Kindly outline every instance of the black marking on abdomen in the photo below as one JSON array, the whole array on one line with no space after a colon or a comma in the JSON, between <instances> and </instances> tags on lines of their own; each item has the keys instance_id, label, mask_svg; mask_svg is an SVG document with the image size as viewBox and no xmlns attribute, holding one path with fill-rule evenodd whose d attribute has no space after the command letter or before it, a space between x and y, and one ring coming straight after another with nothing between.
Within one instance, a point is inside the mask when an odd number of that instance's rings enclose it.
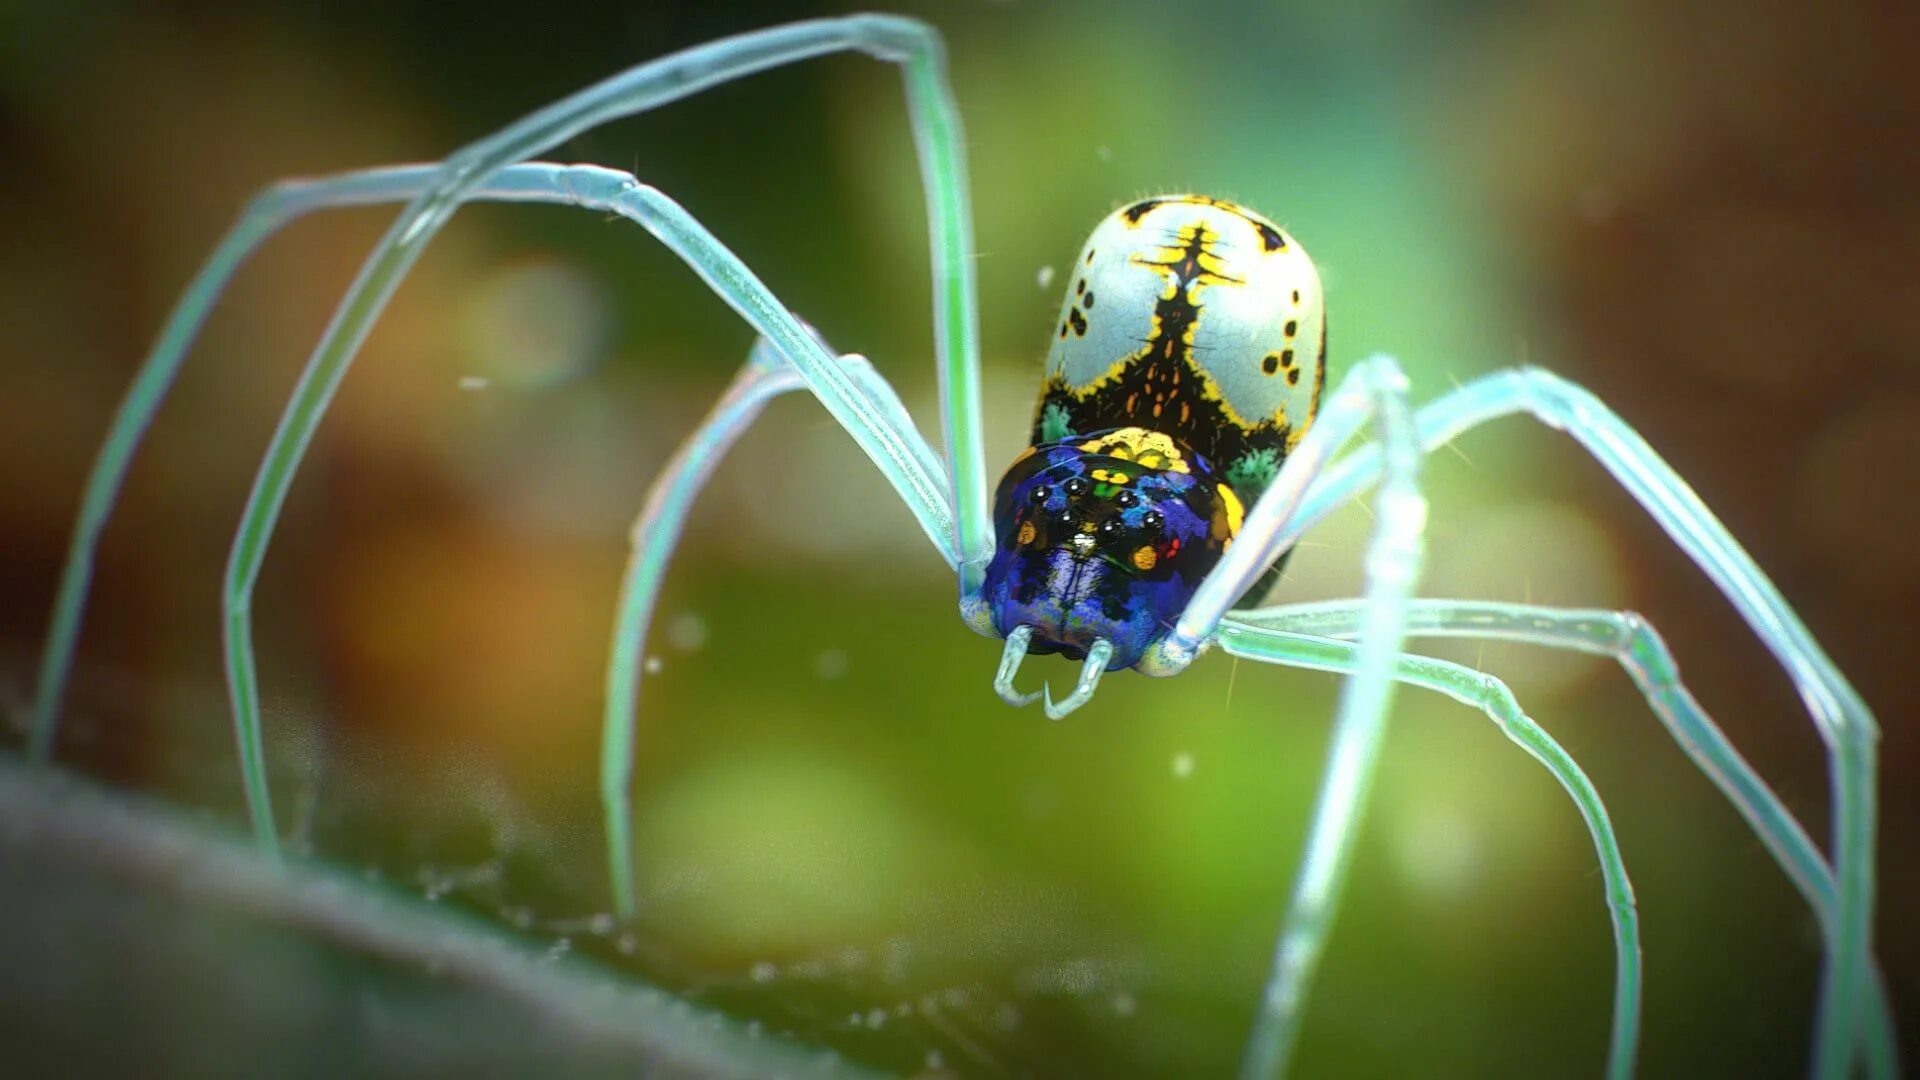
<instances>
[{"instance_id":1,"label":"black marking on abdomen","mask_svg":"<svg viewBox=\"0 0 1920 1080\"><path fill-rule=\"evenodd\" d=\"M1171 257L1133 256L1134 265L1151 268L1170 284L1155 303L1151 335L1126 362L1119 375L1085 396L1075 394L1058 373L1045 384L1034 430L1034 442L1043 441L1041 420L1052 406L1064 411L1071 432L1084 433L1121 427L1141 427L1171 435L1183 448L1197 453L1223 473L1251 452L1270 451L1275 467L1285 456L1292 426L1266 417L1251 427L1239 427L1229 419L1221 402L1204 391L1213 383L1193 354L1192 342L1204 313L1203 289L1242 284L1218 267L1217 236L1201 222L1180 230L1174 247L1159 249ZM1136 204L1124 213L1142 215L1165 199ZM1239 491L1247 502L1258 496L1260 488ZM1069 323L1079 312L1076 306L1069 311ZM1257 364L1261 361L1249 356L1245 362Z\"/></svg>"},{"instance_id":2,"label":"black marking on abdomen","mask_svg":"<svg viewBox=\"0 0 1920 1080\"><path fill-rule=\"evenodd\" d=\"M1270 253L1287 250L1286 238L1280 231L1244 208L1232 202L1199 195L1175 197L1157 197L1139 201L1120 212L1130 225L1137 225L1142 217L1161 205L1202 205L1217 208L1242 219L1255 229L1261 239L1263 250Z\"/></svg>"}]
</instances>

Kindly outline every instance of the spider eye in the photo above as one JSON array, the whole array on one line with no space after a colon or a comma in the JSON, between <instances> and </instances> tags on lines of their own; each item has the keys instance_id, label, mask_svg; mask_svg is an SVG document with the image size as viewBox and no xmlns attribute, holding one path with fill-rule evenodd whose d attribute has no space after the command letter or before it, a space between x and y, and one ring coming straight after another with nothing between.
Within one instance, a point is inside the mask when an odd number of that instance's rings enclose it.
<instances>
[{"instance_id":1,"label":"spider eye","mask_svg":"<svg viewBox=\"0 0 1920 1080\"><path fill-rule=\"evenodd\" d=\"M1142 525L1149 531L1158 532L1164 526L1164 519L1160 511L1150 511L1142 517Z\"/></svg>"},{"instance_id":2,"label":"spider eye","mask_svg":"<svg viewBox=\"0 0 1920 1080\"><path fill-rule=\"evenodd\" d=\"M1064 481L1063 488L1070 497L1078 497L1084 495L1087 491L1089 486L1087 481L1082 477L1075 476Z\"/></svg>"},{"instance_id":3,"label":"spider eye","mask_svg":"<svg viewBox=\"0 0 1920 1080\"><path fill-rule=\"evenodd\" d=\"M1134 492L1127 490L1122 490L1115 497L1116 504L1123 509L1132 507L1139 501Z\"/></svg>"},{"instance_id":4,"label":"spider eye","mask_svg":"<svg viewBox=\"0 0 1920 1080\"><path fill-rule=\"evenodd\" d=\"M1098 530L1101 536L1107 538L1115 537L1121 533L1123 526L1119 518L1111 517L1101 523Z\"/></svg>"},{"instance_id":5,"label":"spider eye","mask_svg":"<svg viewBox=\"0 0 1920 1080\"><path fill-rule=\"evenodd\" d=\"M1052 493L1051 487L1043 484L1038 486L1033 489L1030 495L1030 499L1034 504L1039 505L1045 504L1050 498Z\"/></svg>"}]
</instances>

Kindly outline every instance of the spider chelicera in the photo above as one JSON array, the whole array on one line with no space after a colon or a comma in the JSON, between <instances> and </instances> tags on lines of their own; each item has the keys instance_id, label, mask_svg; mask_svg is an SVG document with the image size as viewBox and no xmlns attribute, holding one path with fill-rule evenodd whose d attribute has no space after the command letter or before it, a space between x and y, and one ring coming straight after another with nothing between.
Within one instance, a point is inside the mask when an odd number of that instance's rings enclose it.
<instances>
[{"instance_id":1,"label":"spider chelicera","mask_svg":"<svg viewBox=\"0 0 1920 1080\"><path fill-rule=\"evenodd\" d=\"M1584 816L1599 854L1615 931L1617 971L1609 1075L1632 1071L1641 993L1634 899L1604 807L1582 771L1491 675L1400 651L1409 635L1497 638L1613 656L1632 674L1656 714L1742 814L1812 907L1826 941L1814 1060L1818 1075L1837 1078L1861 1055L1878 1076L1895 1071L1889 1015L1870 958L1877 728L1869 711L1769 581L1693 492L1634 431L1583 388L1534 367L1495 372L1413 411L1399 364L1373 355L1325 383L1325 311L1314 266L1294 240L1258 213L1201 195L1171 195L1125 205L1098 226L1069 278L1032 439L989 500L982 444L971 223L960 125L936 32L908 18L864 15L799 23L712 42L631 69L548 106L441 161L278 183L256 198L192 283L122 405L86 488L39 677L30 753L49 757L97 544L133 453L208 311L244 258L287 221L324 208L406 203L335 313L270 444L233 546L223 595L227 674L252 824L261 848L278 858L278 836L267 791L250 620L251 592L298 463L358 348L406 271L461 202L508 201L571 205L634 219L682 259L761 336L739 377L663 470L636 525L609 669L602 784L617 911L634 911L628 791L644 628L689 506L728 447L775 395L811 391L871 458L958 577L960 616L976 632L1006 640L994 686L1004 699L1062 717L1090 699L1108 669L1176 675L1212 646L1239 657L1347 674L1314 821L1244 1065L1248 1076L1284 1069L1348 864L1395 683L1426 687L1480 708L1563 783ZM587 129L774 66L840 51L859 51L901 66L930 218L944 456L931 448L884 379L860 356L836 356L719 241L666 195L622 171L532 161ZM1834 782L1834 855L1829 861L1687 692L1656 632L1635 613L1416 598L1426 507L1418 482L1422 455L1473 426L1517 412L1569 433L1608 470L1722 590L1796 683L1828 748ZM1363 597L1355 602L1252 608L1300 535L1330 510L1378 485ZM1064 699L1013 688L1027 652L1058 652L1083 663L1075 687ZM1369 424L1378 442L1334 459Z\"/></svg>"}]
</instances>

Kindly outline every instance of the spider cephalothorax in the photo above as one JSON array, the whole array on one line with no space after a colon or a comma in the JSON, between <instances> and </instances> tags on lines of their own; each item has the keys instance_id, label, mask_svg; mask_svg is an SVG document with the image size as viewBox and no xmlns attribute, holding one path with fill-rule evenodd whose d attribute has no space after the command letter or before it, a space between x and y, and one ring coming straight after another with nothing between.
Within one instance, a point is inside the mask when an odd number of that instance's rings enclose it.
<instances>
[{"instance_id":1,"label":"spider cephalothorax","mask_svg":"<svg viewBox=\"0 0 1920 1080\"><path fill-rule=\"evenodd\" d=\"M1135 426L1031 447L1017 460L1000 483L995 502L997 551L987 571L986 591L998 631L1005 636L1024 626L1032 628L1030 651L1083 658L1100 638L1113 642L1110 667L1130 667L1170 628L1240 526L1243 506L1231 487L1217 479L1208 461L1179 447L1169 436Z\"/></svg>"}]
</instances>

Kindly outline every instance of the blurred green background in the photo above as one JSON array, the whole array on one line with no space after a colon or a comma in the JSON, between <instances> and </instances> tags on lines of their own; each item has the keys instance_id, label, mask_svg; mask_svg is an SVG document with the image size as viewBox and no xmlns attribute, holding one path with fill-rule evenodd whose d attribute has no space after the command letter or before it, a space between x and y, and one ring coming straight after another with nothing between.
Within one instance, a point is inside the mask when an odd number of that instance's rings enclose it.
<instances>
[{"instance_id":1,"label":"blurred green background","mask_svg":"<svg viewBox=\"0 0 1920 1080\"><path fill-rule=\"evenodd\" d=\"M639 229L570 210L465 208L408 279L343 390L294 489L254 604L280 823L302 848L883 1068L1023 1075L1223 1074L1235 1063L1265 971L1329 731L1333 680L1211 657L1172 681L1119 676L1067 723L1004 707L989 688L997 650L958 624L951 577L845 436L808 400L781 401L739 447L696 512L655 624L636 793L644 914L631 928L608 920L594 773L604 654L628 523L660 462L745 358L749 333ZM1911 650L1920 621L1920 139L1912 5L1538 4L1177 5L1087 2L903 4L946 32L974 170L991 466L1022 447L1058 293L1041 282L1118 203L1183 189L1238 199L1284 223L1320 262L1330 301L1332 373L1379 349L1403 359L1422 399L1498 366L1532 360L1593 387L1670 459L1745 543L1877 711L1884 727L1879 946L1898 1007L1920 1001L1920 754ZM250 193L276 177L435 157L614 70L699 41L839 7L800 4L442 5L12 3L0 15L0 700L18 724L83 475L134 367L186 281ZM1593 1075L1604 1057L1613 959L1593 850L1561 790L1474 712L1406 692L1298 1061L1301 1075ZM60 755L72 767L242 823L218 654L218 576L253 472L298 366L389 212L360 210L300 223L260 254L225 298L137 462L104 548ZM681 200L839 348L869 354L935 431L922 199L894 70L848 55L770 73L586 135L547 156L628 168ZM1613 812L1644 917L1646 1075L1797 1075L1809 1045L1818 935L1797 894L1612 666L1510 647L1437 649L1500 675L1588 769ZM1693 690L1818 837L1827 829L1825 759L1791 687L1708 583L1564 437L1513 419L1431 460L1428 594L1640 609L1667 635ZM1275 599L1353 595L1368 515L1354 508L1308 538Z\"/></svg>"}]
</instances>

